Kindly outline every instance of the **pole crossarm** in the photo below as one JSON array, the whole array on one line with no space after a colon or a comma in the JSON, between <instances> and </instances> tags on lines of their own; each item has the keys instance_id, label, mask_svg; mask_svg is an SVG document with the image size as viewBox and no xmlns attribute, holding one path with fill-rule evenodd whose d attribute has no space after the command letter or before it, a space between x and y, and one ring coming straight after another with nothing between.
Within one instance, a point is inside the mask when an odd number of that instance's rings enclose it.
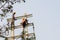
<instances>
[{"instance_id":1,"label":"pole crossarm","mask_svg":"<svg viewBox=\"0 0 60 40\"><path fill-rule=\"evenodd\" d=\"M1 35L0 36L0 37L7 38L5 36Z\"/></svg>"},{"instance_id":2,"label":"pole crossarm","mask_svg":"<svg viewBox=\"0 0 60 40\"><path fill-rule=\"evenodd\" d=\"M20 25L15 26L14 29L22 28L22 24L20 22ZM33 23L28 23L26 26L26 27L31 26L33 26ZM8 27L9 30L11 30L11 27Z\"/></svg>"},{"instance_id":3,"label":"pole crossarm","mask_svg":"<svg viewBox=\"0 0 60 40\"><path fill-rule=\"evenodd\" d=\"M24 17L28 18L33 16L31 15L33 14L30 14L26 15L15 17L16 20L21 19ZM12 21L12 18L10 18L8 19L6 20L10 22Z\"/></svg>"},{"instance_id":4,"label":"pole crossarm","mask_svg":"<svg viewBox=\"0 0 60 40\"><path fill-rule=\"evenodd\" d=\"M22 36L23 35L19 35L15 36L7 37L8 38L21 38ZM27 33L29 34L24 34L24 37L29 36L33 36L35 34L33 33Z\"/></svg>"}]
</instances>

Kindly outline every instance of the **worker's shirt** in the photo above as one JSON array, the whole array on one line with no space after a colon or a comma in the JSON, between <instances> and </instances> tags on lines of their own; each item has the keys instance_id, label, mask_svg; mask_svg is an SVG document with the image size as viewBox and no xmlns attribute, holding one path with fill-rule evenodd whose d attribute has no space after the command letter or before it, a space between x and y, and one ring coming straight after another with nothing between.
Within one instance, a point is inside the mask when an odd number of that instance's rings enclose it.
<instances>
[{"instance_id":1,"label":"worker's shirt","mask_svg":"<svg viewBox=\"0 0 60 40\"><path fill-rule=\"evenodd\" d=\"M27 19L22 19L22 25L25 29L27 23L28 23Z\"/></svg>"}]
</instances>

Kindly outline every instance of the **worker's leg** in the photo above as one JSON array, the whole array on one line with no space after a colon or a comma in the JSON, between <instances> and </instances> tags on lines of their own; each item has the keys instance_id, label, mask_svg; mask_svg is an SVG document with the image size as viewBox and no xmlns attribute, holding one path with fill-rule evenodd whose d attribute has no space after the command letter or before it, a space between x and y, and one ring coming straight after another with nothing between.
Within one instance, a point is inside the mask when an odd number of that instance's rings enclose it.
<instances>
[{"instance_id":1,"label":"worker's leg","mask_svg":"<svg viewBox=\"0 0 60 40\"><path fill-rule=\"evenodd\" d=\"M23 26L23 33L24 35L24 30L25 28Z\"/></svg>"}]
</instances>

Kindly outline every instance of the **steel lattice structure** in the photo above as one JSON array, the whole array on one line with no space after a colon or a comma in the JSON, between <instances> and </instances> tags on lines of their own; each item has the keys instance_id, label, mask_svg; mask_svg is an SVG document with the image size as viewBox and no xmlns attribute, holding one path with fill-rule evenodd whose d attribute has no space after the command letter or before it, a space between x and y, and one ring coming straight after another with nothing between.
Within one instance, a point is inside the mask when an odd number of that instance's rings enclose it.
<instances>
[{"instance_id":1,"label":"steel lattice structure","mask_svg":"<svg viewBox=\"0 0 60 40\"><path fill-rule=\"evenodd\" d=\"M3 28L5 29L5 31L2 30L2 27L0 28L0 37L2 37L5 38L5 40L14 40L15 39L21 38L21 40L36 40L36 36L35 35L34 23L29 23L26 25L27 28L26 28L27 30L24 31L24 32L23 31L21 35L17 35L17 36L14 35L14 31L15 29L22 28L22 24L20 23L21 24L16 26L14 24L16 20L22 19L23 17L29 18L29 17L32 17L32 14L24 15L22 16L15 17L13 18L13 15L12 18L8 18L7 21L8 22L7 25L8 27ZM13 6L12 5L18 2L20 2L21 0L0 0L0 3L1 3L0 10L3 12L2 14L0 14L1 17L2 17L3 20L3 17L5 17L8 12L13 12ZM32 29L33 30L33 33L28 33L28 28L29 26L32 26L33 29ZM9 37L5 36L10 34L6 34L10 32L9 30L11 30L11 36ZM25 3L25 0L22 0ZM5 35L2 34L5 33ZM7 6L5 6L7 4ZM10 25L9 23L11 23ZM4 27L5 25L3 25ZM1 31L3 31L2 33ZM14 19L14 18L16 18ZM15 19L17 19L15 20ZM6 33L6 32L8 32Z\"/></svg>"}]
</instances>

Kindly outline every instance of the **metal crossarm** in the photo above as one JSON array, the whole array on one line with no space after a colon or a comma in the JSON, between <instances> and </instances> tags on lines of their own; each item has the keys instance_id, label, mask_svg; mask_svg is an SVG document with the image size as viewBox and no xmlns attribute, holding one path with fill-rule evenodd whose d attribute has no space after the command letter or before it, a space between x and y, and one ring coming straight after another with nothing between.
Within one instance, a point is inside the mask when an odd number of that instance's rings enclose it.
<instances>
[{"instance_id":1,"label":"metal crossarm","mask_svg":"<svg viewBox=\"0 0 60 40\"><path fill-rule=\"evenodd\" d=\"M15 29L22 28L22 24L18 25L14 27ZM26 26L26 27L31 26L33 26L32 23L28 23ZM7 28L11 30L11 27L9 27Z\"/></svg>"},{"instance_id":2,"label":"metal crossarm","mask_svg":"<svg viewBox=\"0 0 60 40\"><path fill-rule=\"evenodd\" d=\"M15 36L7 37L8 38L21 38L22 36L23 35L19 35ZM29 33L24 35L26 38L27 34L29 36L33 36L35 34L33 33Z\"/></svg>"},{"instance_id":3,"label":"metal crossarm","mask_svg":"<svg viewBox=\"0 0 60 40\"><path fill-rule=\"evenodd\" d=\"M14 18L17 19L17 20L23 18L21 17L26 17L27 18L32 17L32 14L27 14L29 15L19 16ZM10 22L12 21L12 18L10 18L8 19L6 20Z\"/></svg>"},{"instance_id":4,"label":"metal crossarm","mask_svg":"<svg viewBox=\"0 0 60 40\"><path fill-rule=\"evenodd\" d=\"M1 35L0 36L0 37L7 38L5 36Z\"/></svg>"}]
</instances>

